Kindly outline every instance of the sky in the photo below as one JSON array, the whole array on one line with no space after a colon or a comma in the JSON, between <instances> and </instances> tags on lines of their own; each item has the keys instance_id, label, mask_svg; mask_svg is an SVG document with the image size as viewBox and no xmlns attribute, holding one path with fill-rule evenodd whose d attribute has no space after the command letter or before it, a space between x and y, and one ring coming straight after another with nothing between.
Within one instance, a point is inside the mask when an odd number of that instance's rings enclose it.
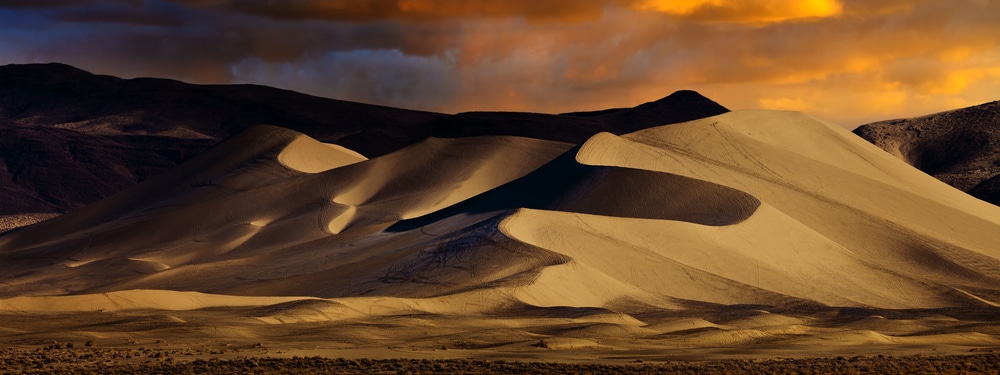
<instances>
[{"instance_id":1,"label":"sky","mask_svg":"<svg viewBox=\"0 0 1000 375\"><path fill-rule=\"evenodd\" d=\"M171 78L195 84L254 83L339 99L450 113L477 110L533 111L551 113L635 106L683 89L695 90L731 109L756 108L798 110L849 128L872 121L921 115L1000 100L1000 0L491 0L0 0L0 64L61 62L96 73L129 78L143 76Z\"/></svg>"}]
</instances>

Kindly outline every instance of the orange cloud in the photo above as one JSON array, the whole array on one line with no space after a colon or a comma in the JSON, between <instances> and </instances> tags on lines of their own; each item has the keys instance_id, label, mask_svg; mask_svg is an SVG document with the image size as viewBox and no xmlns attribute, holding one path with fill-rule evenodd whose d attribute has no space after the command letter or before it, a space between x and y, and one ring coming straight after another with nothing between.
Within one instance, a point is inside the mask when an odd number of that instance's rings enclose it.
<instances>
[{"instance_id":1,"label":"orange cloud","mask_svg":"<svg viewBox=\"0 0 1000 375\"><path fill-rule=\"evenodd\" d=\"M938 79L925 83L920 89L922 92L934 95L955 95L966 91L973 83L988 80L996 81L1000 76L1000 66L994 66L996 67L972 69L957 69L946 73Z\"/></svg>"},{"instance_id":2,"label":"orange cloud","mask_svg":"<svg viewBox=\"0 0 1000 375\"><path fill-rule=\"evenodd\" d=\"M786 110L808 112L812 112L816 109L815 105L801 98L793 98L782 97L778 98L763 98L759 99L760 106L765 109Z\"/></svg>"},{"instance_id":3,"label":"orange cloud","mask_svg":"<svg viewBox=\"0 0 1000 375\"><path fill-rule=\"evenodd\" d=\"M685 1L663 0L643 0L633 5L636 9L644 11L655 11L672 14L703 21L751 23L771 23L792 20L830 17L840 15L843 10L843 6L838 0L807 0L795 1L773 0L701 0Z\"/></svg>"},{"instance_id":4,"label":"orange cloud","mask_svg":"<svg viewBox=\"0 0 1000 375\"><path fill-rule=\"evenodd\" d=\"M616 9L630 9L664 13L700 21L717 22L768 23L804 19L829 17L841 14L843 6L838 0L807 0L795 1L773 0L695 0L691 1L657 0L509 0L502 1L488 0L291 0L283 1L261 0L232 0L227 3L231 8L243 12L285 19L321 19L355 21L365 21L395 19L428 21L461 18L497 18L514 17L537 21L567 21L576 22L598 19L608 11ZM176 0L181 1L217 5L222 0Z\"/></svg>"}]
</instances>

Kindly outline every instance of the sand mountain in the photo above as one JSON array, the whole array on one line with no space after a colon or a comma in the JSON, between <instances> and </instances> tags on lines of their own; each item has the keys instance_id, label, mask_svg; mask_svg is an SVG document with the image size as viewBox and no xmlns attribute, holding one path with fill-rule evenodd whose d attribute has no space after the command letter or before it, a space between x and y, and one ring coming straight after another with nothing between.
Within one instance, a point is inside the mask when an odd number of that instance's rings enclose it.
<instances>
[{"instance_id":1,"label":"sand mountain","mask_svg":"<svg viewBox=\"0 0 1000 375\"><path fill-rule=\"evenodd\" d=\"M11 314L50 312L122 312L139 316L167 310L180 321L150 328L151 335L193 330L215 337L294 337L363 345L432 345L459 340L473 346L524 350L541 337L553 348L653 349L705 347L819 347L866 344L979 346L997 344L995 318L1000 297L1000 208L973 198L925 174L837 126L794 112L747 110L617 135L602 131L579 144L511 135L430 138L371 159L345 147L327 144L292 130L269 126L252 127L175 168L109 198L57 218L0 235L0 312ZM611 112L568 115L586 118L622 113Z\"/></svg>"},{"instance_id":2,"label":"sand mountain","mask_svg":"<svg viewBox=\"0 0 1000 375\"><path fill-rule=\"evenodd\" d=\"M978 198L1000 206L1000 100L976 106L913 118L883 121L861 126L854 130L855 133L899 158L927 173Z\"/></svg>"},{"instance_id":3,"label":"sand mountain","mask_svg":"<svg viewBox=\"0 0 1000 375\"><path fill-rule=\"evenodd\" d=\"M200 153L219 142L258 124L274 124L309 135L319 140L340 144L368 157L379 156L418 142L430 136L451 137L482 135L511 135L578 143L601 131L623 134L644 127L686 121L727 112L725 108L696 93L683 91L657 101L603 115L583 116L483 112L449 115L400 109L321 98L273 88L251 85L193 85L171 80L147 78L125 79L92 74L60 63L0 66L0 177L0 215L39 213L60 213L86 205L148 179Z\"/></svg>"}]
</instances>

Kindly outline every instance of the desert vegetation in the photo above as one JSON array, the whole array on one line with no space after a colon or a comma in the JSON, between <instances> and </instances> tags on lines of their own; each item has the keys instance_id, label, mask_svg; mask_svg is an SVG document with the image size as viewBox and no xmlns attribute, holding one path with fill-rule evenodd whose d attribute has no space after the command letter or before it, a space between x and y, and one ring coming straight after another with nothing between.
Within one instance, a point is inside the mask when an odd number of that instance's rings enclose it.
<instances>
[{"instance_id":1,"label":"desert vegetation","mask_svg":"<svg viewBox=\"0 0 1000 375\"><path fill-rule=\"evenodd\" d=\"M0 374L70 374L91 373L114 374L303 374L323 373L352 374L953 374L1000 374L1000 354L988 353L939 356L872 356L796 359L643 362L639 360L626 364L589 363L579 364L498 360L444 359L358 359L311 357L271 358L265 357L206 358L191 351L175 349L117 349L65 344L55 344L33 348L0 348Z\"/></svg>"}]
</instances>

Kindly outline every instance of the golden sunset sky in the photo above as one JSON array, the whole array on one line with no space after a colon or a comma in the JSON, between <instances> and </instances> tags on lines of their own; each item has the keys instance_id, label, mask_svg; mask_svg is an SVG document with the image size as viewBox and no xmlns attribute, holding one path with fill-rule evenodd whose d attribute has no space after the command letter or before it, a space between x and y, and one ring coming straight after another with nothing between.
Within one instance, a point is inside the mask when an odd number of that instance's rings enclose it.
<instances>
[{"instance_id":1,"label":"golden sunset sky","mask_svg":"<svg viewBox=\"0 0 1000 375\"><path fill-rule=\"evenodd\" d=\"M241 0L0 0L0 63L62 62L96 73L126 77L149 76L172 78L194 83L256 83L340 99L451 113L474 110L561 112L632 106L684 89L694 89L731 109L759 108L799 110L849 128L875 120L921 115L1000 99L1000 0L804 0L706 0L684 1L648 0Z\"/></svg>"}]
</instances>

